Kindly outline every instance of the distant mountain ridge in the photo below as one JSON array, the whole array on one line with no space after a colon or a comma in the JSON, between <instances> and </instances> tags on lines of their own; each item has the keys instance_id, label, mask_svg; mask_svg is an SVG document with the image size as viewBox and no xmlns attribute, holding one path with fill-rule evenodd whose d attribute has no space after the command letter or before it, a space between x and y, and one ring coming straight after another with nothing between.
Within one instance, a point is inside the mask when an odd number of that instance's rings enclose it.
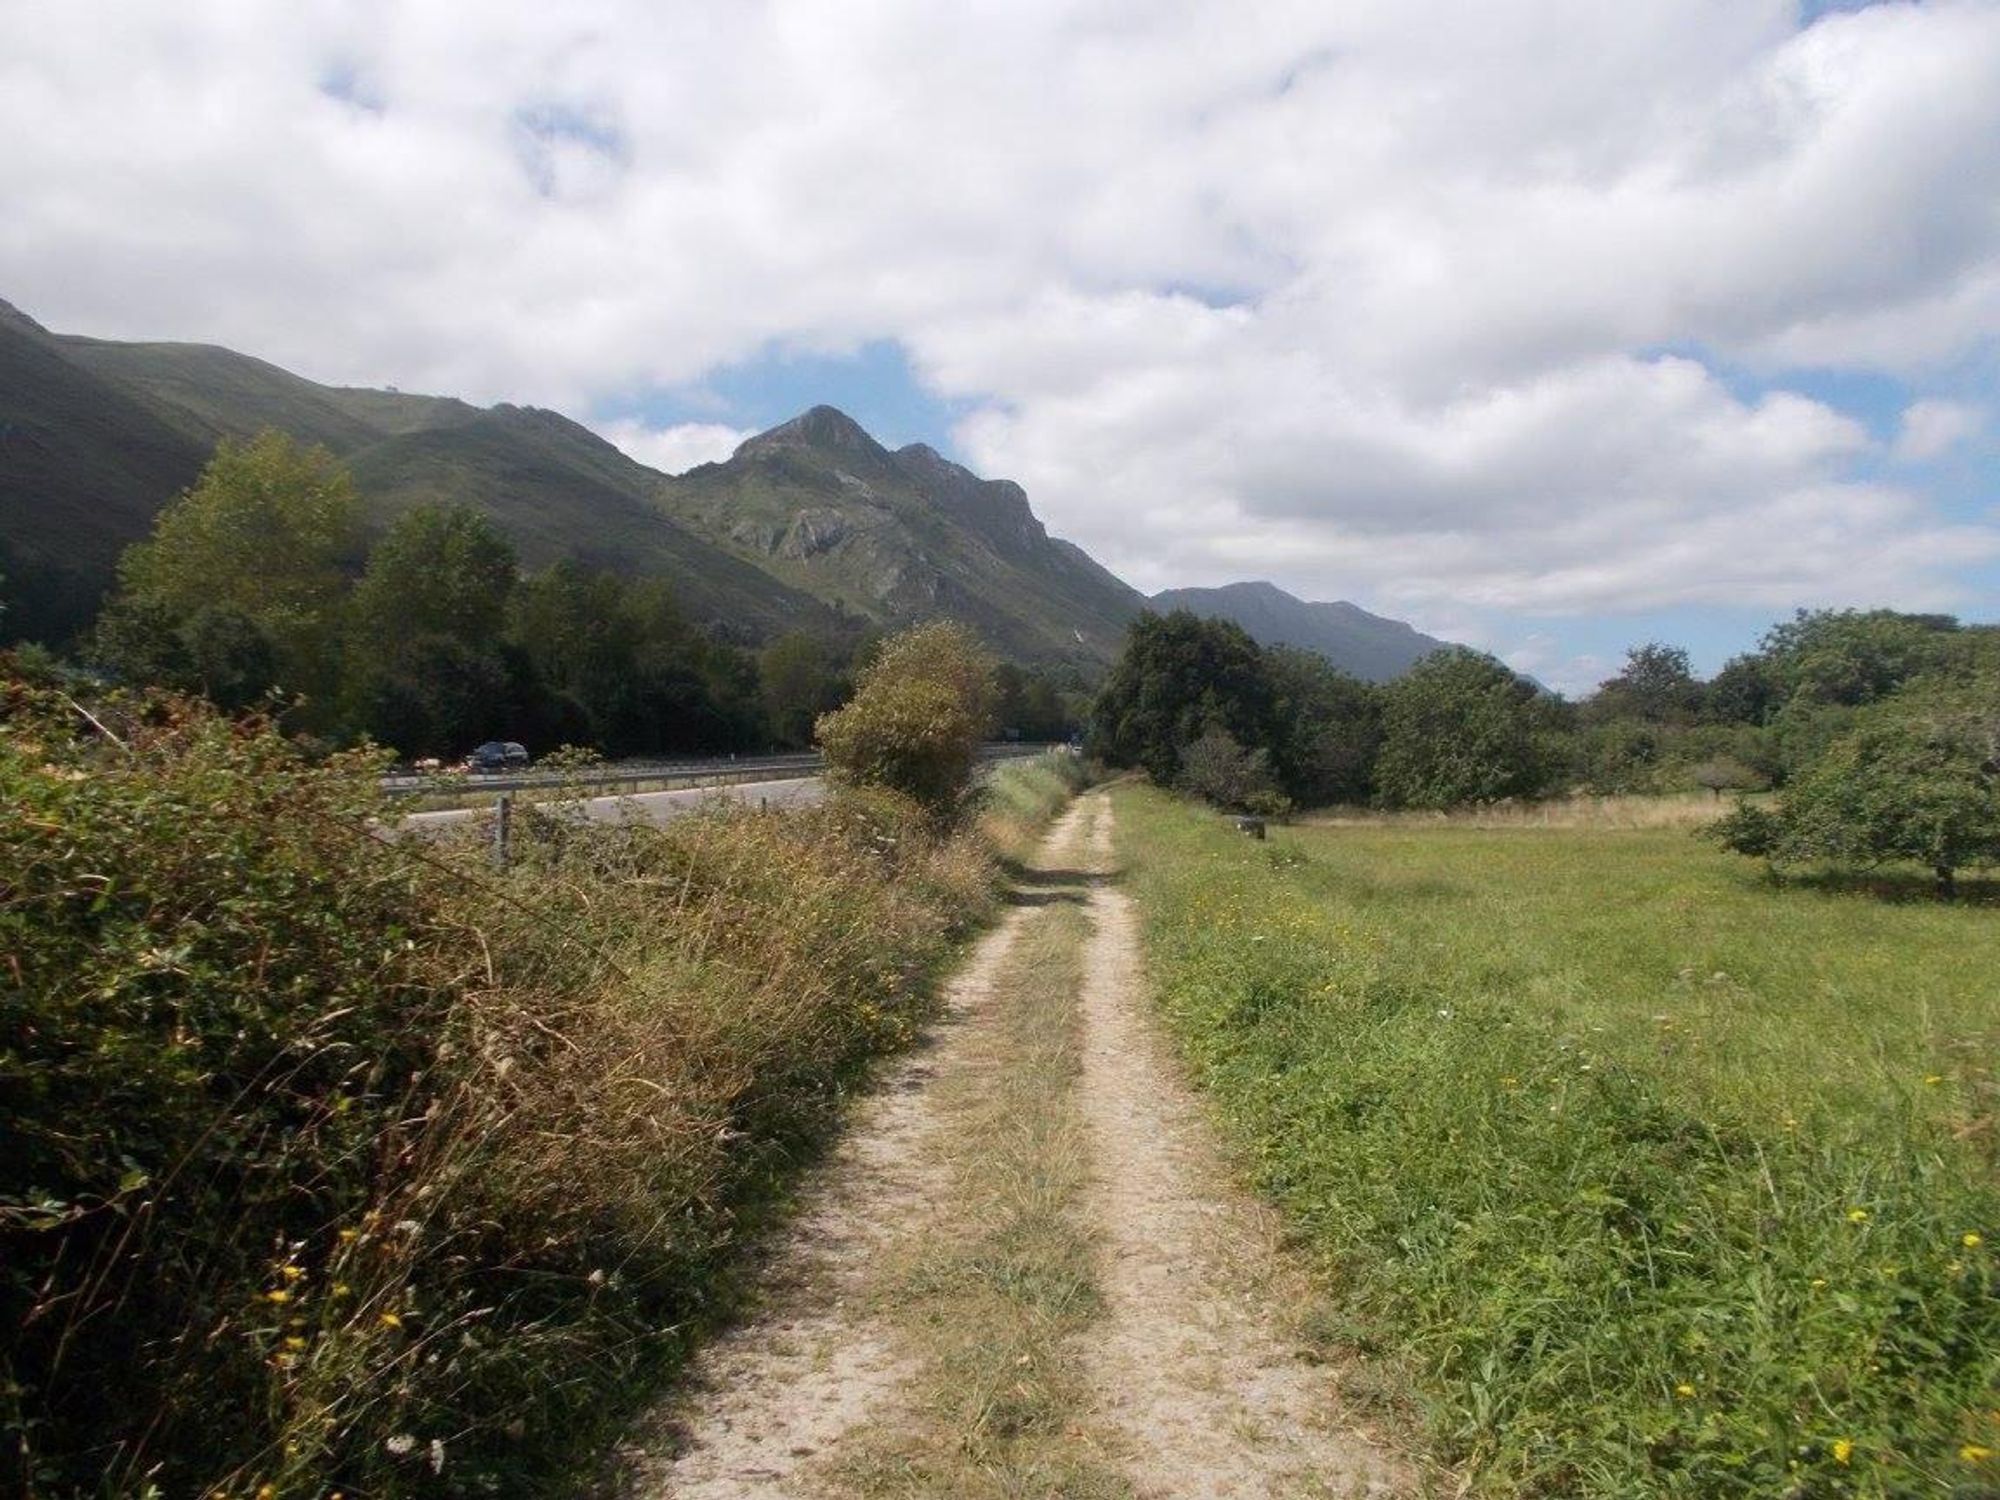
<instances>
[{"instance_id":1,"label":"distant mountain ridge","mask_svg":"<svg viewBox=\"0 0 2000 1500\"><path fill-rule=\"evenodd\" d=\"M1200 615L1234 621L1262 645L1287 645L1317 651L1348 672L1370 681L1386 681L1399 675L1425 655L1448 644L1421 633L1406 623L1378 616L1345 601L1308 603L1273 585L1262 581L1236 583L1214 588L1169 589L1153 596L1150 605L1158 611L1185 609Z\"/></svg>"},{"instance_id":2,"label":"distant mountain ridge","mask_svg":"<svg viewBox=\"0 0 2000 1500\"><path fill-rule=\"evenodd\" d=\"M1094 672L1117 654L1126 625L1143 609L1184 606L1237 619L1256 637L1315 648L1361 676L1391 675L1437 643L1350 605L1307 605L1264 583L1168 592L1150 601L1072 544L1049 535L1018 484L982 478L920 442L890 451L840 410L820 405L745 441L729 459L671 477L642 465L584 426L551 411L505 404L483 409L451 397L321 385L251 356L209 345L114 341L56 334L0 301L0 597L8 601L0 638L64 639L86 627L113 581L119 551L148 534L157 511L195 479L217 441L273 428L329 448L351 469L373 526L423 501L465 502L493 517L531 568L568 556L620 572L664 577L690 619L731 638L759 641L790 628L844 635L946 615L972 623L1007 657Z\"/></svg>"},{"instance_id":3,"label":"distant mountain ridge","mask_svg":"<svg viewBox=\"0 0 2000 1500\"><path fill-rule=\"evenodd\" d=\"M1145 598L1071 544L1049 537L1020 487L1006 480L986 480L919 443L892 452L833 407L820 406L744 442L726 462L698 467L658 488L655 502L691 529L785 581L869 619L888 621L947 615L974 623L998 648L1020 658L1102 663L1116 654L1126 625L1145 605Z\"/></svg>"}]
</instances>

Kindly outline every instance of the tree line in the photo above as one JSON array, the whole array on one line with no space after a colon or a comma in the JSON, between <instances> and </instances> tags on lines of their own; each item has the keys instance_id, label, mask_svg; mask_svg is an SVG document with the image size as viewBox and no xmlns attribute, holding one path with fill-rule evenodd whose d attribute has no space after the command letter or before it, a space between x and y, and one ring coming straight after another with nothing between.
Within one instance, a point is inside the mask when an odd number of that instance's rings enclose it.
<instances>
[{"instance_id":1,"label":"tree line","mask_svg":"<svg viewBox=\"0 0 2000 1500\"><path fill-rule=\"evenodd\" d=\"M269 431L246 441L223 440L197 483L160 513L151 536L120 558L119 585L82 649L89 666L120 681L198 693L226 710L275 706L286 729L333 745L370 739L409 757L456 757L484 739L518 740L538 752L561 745L587 746L611 756L669 753L712 754L810 745L816 719L845 702L880 641L867 633L836 639L794 631L757 645L724 639L686 619L662 579L625 576L568 559L525 571L512 544L484 514L464 505L418 504L371 536L351 477L329 452ZM989 724L1029 739L1061 739L1072 730L1078 700L1059 681L1009 663L996 669Z\"/></svg>"},{"instance_id":2,"label":"tree line","mask_svg":"<svg viewBox=\"0 0 2000 1500\"><path fill-rule=\"evenodd\" d=\"M1093 707L1092 746L1101 757L1230 808L1261 813L1346 802L1425 810L1566 792L1785 791L1774 807L1744 807L1722 829L1729 846L1785 863L1922 861L1948 889L1954 868L2000 861L2000 627L1963 624L1951 616L1878 610L1799 611L1706 681L1695 678L1685 649L1654 642L1631 649L1621 670L1580 703L1569 703L1489 655L1456 645L1433 653L1388 685L1360 682L1311 653L1259 646L1236 625L1183 612L1137 620Z\"/></svg>"}]
</instances>

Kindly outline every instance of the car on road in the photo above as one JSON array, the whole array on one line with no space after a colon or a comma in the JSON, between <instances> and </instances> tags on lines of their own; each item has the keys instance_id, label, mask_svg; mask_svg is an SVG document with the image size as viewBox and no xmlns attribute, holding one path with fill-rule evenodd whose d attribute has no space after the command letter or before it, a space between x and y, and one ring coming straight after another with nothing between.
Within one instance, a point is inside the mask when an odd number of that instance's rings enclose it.
<instances>
[{"instance_id":1,"label":"car on road","mask_svg":"<svg viewBox=\"0 0 2000 1500\"><path fill-rule=\"evenodd\" d=\"M528 766L530 758L524 746L516 742L489 741L477 746L466 758L464 762L466 770L474 772L498 772Z\"/></svg>"}]
</instances>

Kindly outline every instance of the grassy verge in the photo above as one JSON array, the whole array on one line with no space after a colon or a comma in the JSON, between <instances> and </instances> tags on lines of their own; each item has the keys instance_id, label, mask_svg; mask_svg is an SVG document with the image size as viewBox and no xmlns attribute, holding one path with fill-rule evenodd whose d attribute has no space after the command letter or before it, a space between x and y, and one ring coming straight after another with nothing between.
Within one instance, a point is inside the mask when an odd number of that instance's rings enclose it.
<instances>
[{"instance_id":1,"label":"grassy verge","mask_svg":"<svg viewBox=\"0 0 2000 1500\"><path fill-rule=\"evenodd\" d=\"M1130 1489L1078 1436L1074 1424L1086 1403L1074 1346L1099 1310L1090 1241L1077 1213L1088 1165L1082 1125L1074 1102L1080 1023L1076 1002L1087 921L1076 906L1054 905L1030 917L995 982L1004 1011L984 1049L938 1083L937 1102L946 1117L939 1148L949 1153L954 1183L944 1225L889 1275L885 1298L902 1333L923 1360L910 1407L880 1431L862 1435L859 1454L834 1476L844 1492L862 1496L1125 1496Z\"/></svg>"},{"instance_id":2,"label":"grassy verge","mask_svg":"<svg viewBox=\"0 0 2000 1500\"><path fill-rule=\"evenodd\" d=\"M1161 1000L1187 1052L1254 1155L1260 1177L1335 1275L1358 1340L1401 1354L1442 1453L1491 1495L1880 1496L1991 1492L2000 1437L1994 1043L2000 1036L2000 930L1990 913L1772 885L1680 831L1351 827L1285 831L1260 846L1155 793L1119 793L1120 826Z\"/></svg>"},{"instance_id":3,"label":"grassy verge","mask_svg":"<svg viewBox=\"0 0 2000 1500\"><path fill-rule=\"evenodd\" d=\"M994 858L977 835L937 836L917 810L891 797L853 794L787 814L710 810L659 827L585 827L524 807L511 869L492 870L477 842L382 841L368 830L386 810L367 759L308 765L271 734L175 703L102 708L93 724L63 699L0 683L0 1436L0 1492L36 1497L131 1494L250 1497L561 1492L629 1404L656 1385L726 1298L741 1249L797 1162L814 1151L874 1056L904 1043L929 1011L938 975L994 905Z\"/></svg>"},{"instance_id":4,"label":"grassy verge","mask_svg":"<svg viewBox=\"0 0 2000 1500\"><path fill-rule=\"evenodd\" d=\"M1092 780L1092 768L1079 756L1060 751L999 764L988 776L981 793L978 821L982 835L1010 867L1017 870L1029 863L1042 834L1058 812Z\"/></svg>"}]
</instances>

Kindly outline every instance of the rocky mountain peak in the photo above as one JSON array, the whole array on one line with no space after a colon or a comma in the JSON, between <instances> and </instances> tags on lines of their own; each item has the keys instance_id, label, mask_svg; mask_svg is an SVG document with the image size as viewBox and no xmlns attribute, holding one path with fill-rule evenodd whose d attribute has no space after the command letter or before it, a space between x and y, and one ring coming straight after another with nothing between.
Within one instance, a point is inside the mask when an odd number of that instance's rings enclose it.
<instances>
[{"instance_id":1,"label":"rocky mountain peak","mask_svg":"<svg viewBox=\"0 0 2000 1500\"><path fill-rule=\"evenodd\" d=\"M745 441L737 450L738 456L772 452L788 448L803 447L832 452L884 456L886 451L851 417L831 406L818 404L802 414Z\"/></svg>"}]
</instances>

